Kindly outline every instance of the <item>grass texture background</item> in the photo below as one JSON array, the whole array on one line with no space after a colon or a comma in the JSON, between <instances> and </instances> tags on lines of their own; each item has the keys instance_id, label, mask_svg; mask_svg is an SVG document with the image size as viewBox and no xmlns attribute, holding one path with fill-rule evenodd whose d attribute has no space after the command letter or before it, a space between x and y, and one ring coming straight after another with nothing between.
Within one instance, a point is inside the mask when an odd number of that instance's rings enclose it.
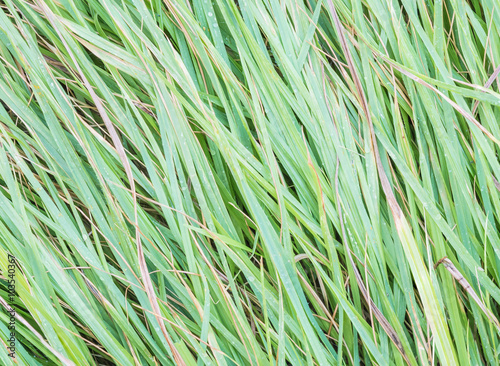
<instances>
[{"instance_id":1,"label":"grass texture background","mask_svg":"<svg viewBox=\"0 0 500 366\"><path fill-rule=\"evenodd\" d=\"M500 8L491 0L1 0L0 15L0 306L16 310L16 358L8 357L9 313L0 311L0 365L18 365L468 365L499 364L500 342L500 201L499 122ZM9 303L8 255L15 257L15 295Z\"/></svg>"}]
</instances>

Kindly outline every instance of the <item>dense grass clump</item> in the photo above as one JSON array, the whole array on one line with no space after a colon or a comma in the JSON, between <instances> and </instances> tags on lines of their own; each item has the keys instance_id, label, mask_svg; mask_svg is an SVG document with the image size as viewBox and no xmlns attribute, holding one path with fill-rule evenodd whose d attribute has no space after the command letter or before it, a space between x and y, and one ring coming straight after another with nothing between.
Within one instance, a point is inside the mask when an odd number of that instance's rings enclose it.
<instances>
[{"instance_id":1,"label":"dense grass clump","mask_svg":"<svg viewBox=\"0 0 500 366\"><path fill-rule=\"evenodd\" d=\"M0 0L0 290L0 365L9 365L447 365L498 365L500 361L500 123L500 9L494 0L460 0Z\"/></svg>"}]
</instances>

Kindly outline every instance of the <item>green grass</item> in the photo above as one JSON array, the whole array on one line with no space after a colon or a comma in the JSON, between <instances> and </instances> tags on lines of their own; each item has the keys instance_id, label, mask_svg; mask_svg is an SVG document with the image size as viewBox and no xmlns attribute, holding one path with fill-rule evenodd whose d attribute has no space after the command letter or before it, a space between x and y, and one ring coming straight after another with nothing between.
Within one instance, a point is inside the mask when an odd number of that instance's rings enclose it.
<instances>
[{"instance_id":1,"label":"green grass","mask_svg":"<svg viewBox=\"0 0 500 366\"><path fill-rule=\"evenodd\" d=\"M0 5L0 301L0 365L428 365L498 365L500 361L500 123L500 7L492 0L283 0L130 0L1 0ZM15 308L15 360L9 356L10 308ZM15 276L8 277L10 256L16 257Z\"/></svg>"}]
</instances>

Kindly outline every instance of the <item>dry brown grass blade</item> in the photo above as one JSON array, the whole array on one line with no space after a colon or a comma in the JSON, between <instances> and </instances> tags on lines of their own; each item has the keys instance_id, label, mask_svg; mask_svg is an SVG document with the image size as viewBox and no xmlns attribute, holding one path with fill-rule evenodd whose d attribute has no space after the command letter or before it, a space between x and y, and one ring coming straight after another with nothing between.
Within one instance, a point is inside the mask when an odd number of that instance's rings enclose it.
<instances>
[{"instance_id":1,"label":"dry brown grass blade","mask_svg":"<svg viewBox=\"0 0 500 366\"><path fill-rule=\"evenodd\" d=\"M498 191L500 191L500 184L496 178L492 175L492 178L495 186Z\"/></svg>"},{"instance_id":2,"label":"dry brown grass blade","mask_svg":"<svg viewBox=\"0 0 500 366\"><path fill-rule=\"evenodd\" d=\"M474 290L460 272L448 258L444 257L435 264L435 269L441 264L445 267L457 282L458 282L477 304L487 317L495 326L500 333L500 324L498 320L494 315L484 304Z\"/></svg>"},{"instance_id":3,"label":"dry brown grass blade","mask_svg":"<svg viewBox=\"0 0 500 366\"><path fill-rule=\"evenodd\" d=\"M484 86L485 88L489 88L500 73L500 65L499 65L492 74L489 78ZM475 115L475 113L478 107L480 101L476 100L473 107L472 111L472 115Z\"/></svg>"}]
</instances>

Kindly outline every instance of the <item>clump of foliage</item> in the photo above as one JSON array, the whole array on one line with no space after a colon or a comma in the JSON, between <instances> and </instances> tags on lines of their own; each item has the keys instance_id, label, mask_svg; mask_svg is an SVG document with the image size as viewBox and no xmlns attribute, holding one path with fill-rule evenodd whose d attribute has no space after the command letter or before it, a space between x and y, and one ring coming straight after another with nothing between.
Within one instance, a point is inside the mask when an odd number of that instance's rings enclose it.
<instances>
[{"instance_id":1,"label":"clump of foliage","mask_svg":"<svg viewBox=\"0 0 500 366\"><path fill-rule=\"evenodd\" d=\"M0 15L0 305L5 309L15 308L15 359L9 356L10 313L0 312L1 365L460 365L499 364L500 342L500 213L499 110L500 12L497 2L484 0L179 0L1 0ZM15 261L14 288L6 269Z\"/></svg>"}]
</instances>

